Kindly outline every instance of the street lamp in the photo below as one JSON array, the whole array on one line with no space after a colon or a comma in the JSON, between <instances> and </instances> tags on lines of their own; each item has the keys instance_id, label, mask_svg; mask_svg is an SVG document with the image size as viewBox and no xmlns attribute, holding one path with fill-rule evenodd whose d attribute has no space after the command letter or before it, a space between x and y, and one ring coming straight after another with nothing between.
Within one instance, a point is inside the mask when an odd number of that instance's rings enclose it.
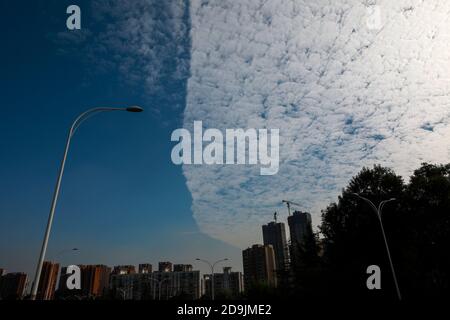
<instances>
[{"instance_id":1,"label":"street lamp","mask_svg":"<svg viewBox=\"0 0 450 320\"><path fill-rule=\"evenodd\" d=\"M219 260L218 260L212 264L209 261L196 258L197 261L200 261L205 263L210 266L211 270L212 277L211 280L211 299L213 300L215 299L214 290L214 269L215 265L221 262L228 261L228 258L223 259Z\"/></svg>"},{"instance_id":2,"label":"street lamp","mask_svg":"<svg viewBox=\"0 0 450 320\"><path fill-rule=\"evenodd\" d=\"M166 282L164 281L168 281L170 280L169 278L165 278L160 280L153 278L149 278L149 280L155 281L158 285L158 300L161 300L161 295L162 283ZM169 296L168 295L168 293L167 294L167 295L165 296ZM168 297L166 298L168 301ZM168 289L167 287L167 291L168 292Z\"/></svg>"},{"instance_id":3,"label":"street lamp","mask_svg":"<svg viewBox=\"0 0 450 320\"><path fill-rule=\"evenodd\" d=\"M34 281L31 295L31 299L35 300L38 288L40 277L45 256L53 220L63 174L66 160L68 153L71 139L76 131L83 121L96 114L109 111L124 111L136 113L144 111L141 107L135 106L129 106L131 107L119 108L112 108L102 107L90 109L84 112L77 117L72 124L68 133L65 149L58 176L54 192L50 211L45 234L42 245L37 267Z\"/></svg>"},{"instance_id":4,"label":"street lamp","mask_svg":"<svg viewBox=\"0 0 450 320\"><path fill-rule=\"evenodd\" d=\"M380 202L378 207L375 206L372 201L356 193L351 193L354 195L367 202L376 213L378 217L386 249L388 258L396 289L397 295L400 301L401 300L402 300L400 291L396 276L395 270L393 265L388 244L383 225L381 216L384 205L389 202L394 201L397 199L393 198L386 200Z\"/></svg>"},{"instance_id":5,"label":"street lamp","mask_svg":"<svg viewBox=\"0 0 450 320\"><path fill-rule=\"evenodd\" d=\"M78 251L80 249L76 248L71 248L73 249L67 249L59 251L54 257L53 259L56 260L56 258L60 257L60 256L65 254L65 253Z\"/></svg>"}]
</instances>

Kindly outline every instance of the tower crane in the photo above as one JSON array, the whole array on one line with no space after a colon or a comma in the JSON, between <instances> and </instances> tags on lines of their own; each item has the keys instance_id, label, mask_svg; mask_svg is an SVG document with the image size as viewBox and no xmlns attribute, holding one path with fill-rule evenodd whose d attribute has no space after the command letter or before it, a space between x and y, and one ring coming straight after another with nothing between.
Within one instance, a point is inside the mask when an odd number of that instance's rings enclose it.
<instances>
[{"instance_id":1,"label":"tower crane","mask_svg":"<svg viewBox=\"0 0 450 320\"><path fill-rule=\"evenodd\" d=\"M283 203L286 203L288 210L288 214L290 217L291 213L291 205L298 206L298 207L302 205L299 204L291 201L286 200L282 200Z\"/></svg>"}]
</instances>

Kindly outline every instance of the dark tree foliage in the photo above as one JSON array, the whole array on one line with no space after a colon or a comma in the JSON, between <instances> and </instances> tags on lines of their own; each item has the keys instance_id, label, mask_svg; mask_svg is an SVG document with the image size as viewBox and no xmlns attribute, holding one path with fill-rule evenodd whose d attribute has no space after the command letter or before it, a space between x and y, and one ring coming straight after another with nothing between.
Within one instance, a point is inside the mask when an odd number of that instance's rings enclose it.
<instances>
[{"instance_id":1,"label":"dark tree foliage","mask_svg":"<svg viewBox=\"0 0 450 320\"><path fill-rule=\"evenodd\" d=\"M439 296L449 294L450 286L449 280L450 272L450 164L437 166L424 163L421 168L415 171L405 193L405 205L404 212L405 224L404 228L405 234L403 256L404 261L405 285L412 294L416 295Z\"/></svg>"},{"instance_id":2,"label":"dark tree foliage","mask_svg":"<svg viewBox=\"0 0 450 320\"><path fill-rule=\"evenodd\" d=\"M318 235L313 233L312 229L307 233L302 241L302 242L291 243L290 251L291 255L291 267L293 272L292 279L294 296L307 296L309 297L321 295L321 286L318 285L318 281L320 281L321 265L318 253Z\"/></svg>"},{"instance_id":3,"label":"dark tree foliage","mask_svg":"<svg viewBox=\"0 0 450 320\"><path fill-rule=\"evenodd\" d=\"M253 283L253 284L250 288L246 288L244 296L245 299L254 300L265 300L263 299L274 300L280 298L280 292L275 288L274 288L266 283L262 282L258 282L260 283Z\"/></svg>"},{"instance_id":4,"label":"dark tree foliage","mask_svg":"<svg viewBox=\"0 0 450 320\"><path fill-rule=\"evenodd\" d=\"M349 184L343 191L337 202L332 204L322 212L322 224L320 228L324 238L324 254L322 260L324 271L320 274L328 282L322 289L329 294L344 297L352 296L360 298L366 296L385 298L395 298L395 291L380 226L380 222L376 213L367 203L354 195L356 193L368 198L376 205L385 199L396 198L396 201L390 202L383 208L382 219L401 290L404 297L416 297L449 294L450 253L450 165L442 166L423 164L410 179L410 183L405 185L401 177L397 175L390 169L379 166L371 168L363 168L361 172L351 180ZM382 290L368 290L366 286L366 267L374 264L380 266L382 275Z\"/></svg>"},{"instance_id":5,"label":"dark tree foliage","mask_svg":"<svg viewBox=\"0 0 450 320\"><path fill-rule=\"evenodd\" d=\"M183 291L181 291L181 292L174 296L169 299L169 300L182 301L186 301L193 300L192 295L189 294Z\"/></svg>"}]
</instances>

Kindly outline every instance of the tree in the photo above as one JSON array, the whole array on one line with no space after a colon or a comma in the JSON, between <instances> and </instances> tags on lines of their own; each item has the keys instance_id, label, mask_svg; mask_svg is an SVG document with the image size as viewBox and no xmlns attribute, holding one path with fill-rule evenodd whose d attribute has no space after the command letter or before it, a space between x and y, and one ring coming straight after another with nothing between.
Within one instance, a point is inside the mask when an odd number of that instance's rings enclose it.
<instances>
[{"instance_id":1,"label":"tree","mask_svg":"<svg viewBox=\"0 0 450 320\"><path fill-rule=\"evenodd\" d=\"M244 296L246 299L253 300L257 300L268 299L273 300L279 298L279 294L277 292L276 288L270 285L265 282L261 281L262 282L256 282L252 284L249 288L245 288L245 291Z\"/></svg>"},{"instance_id":2,"label":"tree","mask_svg":"<svg viewBox=\"0 0 450 320\"><path fill-rule=\"evenodd\" d=\"M441 296L450 293L450 165L433 165L424 163L411 177L409 183L405 185L401 177L397 176L391 169L375 166L371 169L365 168L353 178L338 200L322 212L322 220L321 231L324 237L325 250L324 257L326 268L325 276L332 280L329 293L334 295L338 291L341 296L355 296L376 295L390 298L395 296L390 270L377 216L373 209L369 205L352 194L357 193L369 199L377 205L380 201L396 197L396 202L391 202L383 208L382 218L394 265L403 297ZM365 286L365 270L370 265L377 265L381 268L382 278L382 290L369 291Z\"/></svg>"},{"instance_id":3,"label":"tree","mask_svg":"<svg viewBox=\"0 0 450 320\"><path fill-rule=\"evenodd\" d=\"M395 174L391 169L375 165L372 169L365 168L351 180L338 199L338 203L334 203L322 212L322 224L320 229L324 237L325 252L324 257L331 283L330 289L338 291L340 295L349 295L359 297L366 294L380 294L376 292L369 292L365 286L366 268L370 265L378 265L388 275L389 266L377 215L369 205L354 195L355 192L367 198L377 205L381 201L386 199L395 198L401 201L405 186L401 177ZM399 224L399 216L396 212L399 206L398 202L387 205L383 211L383 220L390 227L385 228L387 237L391 238L393 232ZM385 283L390 287L388 280L390 276L385 276ZM393 257L397 246L393 245ZM385 291L394 292L388 289Z\"/></svg>"},{"instance_id":4,"label":"tree","mask_svg":"<svg viewBox=\"0 0 450 320\"><path fill-rule=\"evenodd\" d=\"M407 262L404 266L409 291L414 295L439 296L445 293L449 294L450 270L450 164L444 165L433 165L425 163L415 171L405 192L405 208L408 228L405 237L407 248L404 252L404 258Z\"/></svg>"},{"instance_id":5,"label":"tree","mask_svg":"<svg viewBox=\"0 0 450 320\"><path fill-rule=\"evenodd\" d=\"M294 239L290 246L291 258L291 268L293 273L294 291L294 295L298 297L309 297L323 294L321 288L319 285L321 278L321 265L318 253L318 234L314 234L310 225L308 225L309 230L301 241Z\"/></svg>"}]
</instances>

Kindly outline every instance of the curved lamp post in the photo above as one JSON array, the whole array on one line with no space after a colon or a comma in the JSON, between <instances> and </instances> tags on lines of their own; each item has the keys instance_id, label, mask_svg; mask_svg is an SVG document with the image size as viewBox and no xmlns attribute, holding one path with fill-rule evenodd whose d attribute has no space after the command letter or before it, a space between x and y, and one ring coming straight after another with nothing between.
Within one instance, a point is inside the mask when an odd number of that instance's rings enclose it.
<instances>
[{"instance_id":1,"label":"curved lamp post","mask_svg":"<svg viewBox=\"0 0 450 320\"><path fill-rule=\"evenodd\" d=\"M388 244L383 225L381 216L384 205L389 202L394 201L397 199L393 198L386 200L380 202L378 207L375 206L372 201L356 193L352 194L356 196L363 200L370 205L377 215L379 220L382 233L385 245L390 266L393 277L394 282L399 300L402 300L400 291L396 276L395 270L393 265Z\"/></svg>"},{"instance_id":2,"label":"curved lamp post","mask_svg":"<svg viewBox=\"0 0 450 320\"><path fill-rule=\"evenodd\" d=\"M211 299L213 300L215 299L214 288L214 269L215 265L221 262L228 261L228 258L218 260L212 264L209 261L196 258L197 261L200 261L206 263L211 269L212 278L211 279Z\"/></svg>"},{"instance_id":3,"label":"curved lamp post","mask_svg":"<svg viewBox=\"0 0 450 320\"><path fill-rule=\"evenodd\" d=\"M142 112L143 108L136 106L130 106L132 107L120 108L110 108L102 107L90 109L82 113L75 119L70 128L67 139L63 158L61 163L57 180L53 196L53 198L49 215L45 234L35 275L35 277L31 294L31 299L35 300L37 293L41 272L46 252L56 206L63 174L66 160L68 153L71 139L76 131L83 121L94 115L102 112L113 111Z\"/></svg>"},{"instance_id":4,"label":"curved lamp post","mask_svg":"<svg viewBox=\"0 0 450 320\"><path fill-rule=\"evenodd\" d=\"M149 280L151 280L157 283L158 285L158 300L161 300L161 295L162 283L163 283L170 280L169 278L165 278L160 280L153 278L149 278ZM167 289L167 301L168 299L168 287Z\"/></svg>"},{"instance_id":5,"label":"curved lamp post","mask_svg":"<svg viewBox=\"0 0 450 320\"><path fill-rule=\"evenodd\" d=\"M66 254L64 253L79 251L79 249L77 248L73 248L71 249L67 249L59 251L59 252L52 258L56 260L56 258L61 257L59 256Z\"/></svg>"}]
</instances>

